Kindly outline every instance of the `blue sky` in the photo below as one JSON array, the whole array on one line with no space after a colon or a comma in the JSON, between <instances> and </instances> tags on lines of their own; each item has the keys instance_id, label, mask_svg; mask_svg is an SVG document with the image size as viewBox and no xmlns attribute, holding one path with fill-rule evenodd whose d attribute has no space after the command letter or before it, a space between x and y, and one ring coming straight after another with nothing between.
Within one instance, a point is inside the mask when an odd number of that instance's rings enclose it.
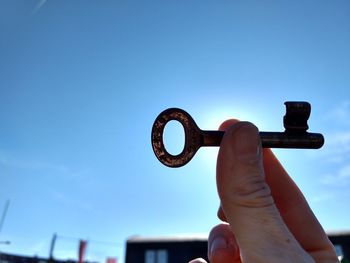
<instances>
[{"instance_id":1,"label":"blue sky","mask_svg":"<svg viewBox=\"0 0 350 263\"><path fill-rule=\"evenodd\" d=\"M59 236L54 254L58 258L77 258L77 241L63 236L90 239L86 258L101 261L107 256L116 256L123 261L125 239L133 235L154 236L208 232L218 221L216 214L219 203L216 192L215 179L216 149L201 149L187 166L176 169L165 168L154 156L150 142L151 127L156 116L167 107L179 107L188 111L202 129L216 129L223 120L233 117L253 122L262 130L283 130L284 100L302 100L311 102L310 131L324 133L327 144L320 150L275 150L276 154L304 193L316 215L326 230L349 230L350 142L350 1L323 1L104 1L2 0L0 6L0 210L9 199L10 205L0 240L11 240L11 245L0 245L0 251L30 255L48 256L50 240L55 231ZM181 135L174 124L165 137L173 149L179 149Z\"/></svg>"}]
</instances>

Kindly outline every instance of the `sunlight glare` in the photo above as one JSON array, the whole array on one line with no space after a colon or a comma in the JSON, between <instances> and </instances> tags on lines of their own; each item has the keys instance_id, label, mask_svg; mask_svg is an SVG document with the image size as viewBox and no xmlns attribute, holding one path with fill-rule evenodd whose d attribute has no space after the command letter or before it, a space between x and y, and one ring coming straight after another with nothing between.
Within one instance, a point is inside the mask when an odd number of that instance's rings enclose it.
<instances>
[{"instance_id":1,"label":"sunlight glare","mask_svg":"<svg viewBox=\"0 0 350 263\"><path fill-rule=\"evenodd\" d=\"M203 111L198 119L197 124L201 130L217 130L222 123L227 120L232 119L238 119L242 121L248 121L252 122L259 127L263 124L262 118L259 113L254 114L250 111L249 111L243 107L238 107L234 109L226 107L226 108L222 107L217 109L207 109ZM206 147L200 149L197 154L203 164L207 167L215 167L219 147Z\"/></svg>"}]
</instances>

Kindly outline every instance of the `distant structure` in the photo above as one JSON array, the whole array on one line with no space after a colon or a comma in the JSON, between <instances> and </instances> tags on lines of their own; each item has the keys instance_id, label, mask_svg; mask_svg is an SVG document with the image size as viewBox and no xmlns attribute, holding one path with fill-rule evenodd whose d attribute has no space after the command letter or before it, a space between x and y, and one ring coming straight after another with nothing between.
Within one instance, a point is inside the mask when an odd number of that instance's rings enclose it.
<instances>
[{"instance_id":1,"label":"distant structure","mask_svg":"<svg viewBox=\"0 0 350 263\"><path fill-rule=\"evenodd\" d=\"M73 260L62 260L43 258L33 256L35 257L33 257L18 255L10 254L1 252L0 255L0 263L78 263L77 261ZM97 263L95 262L83 262L86 263Z\"/></svg>"},{"instance_id":2,"label":"distant structure","mask_svg":"<svg viewBox=\"0 0 350 263\"><path fill-rule=\"evenodd\" d=\"M340 256L347 260L347 262L350 262L350 231L345 231L341 232L331 232L327 233L330 240L333 244L334 245L338 256Z\"/></svg>"},{"instance_id":3,"label":"distant structure","mask_svg":"<svg viewBox=\"0 0 350 263\"><path fill-rule=\"evenodd\" d=\"M126 243L126 248L125 263L175 263L188 262L193 259L200 257L208 260L207 255L207 236L183 236L161 237L143 237L135 236L129 238ZM342 232L329 232L328 236L330 240L334 245L338 256L343 258L342 262L350 262L350 231L346 231ZM46 258L23 256L0 252L0 263L79 263L75 260L61 260ZM95 262L84 262L85 263L97 263Z\"/></svg>"},{"instance_id":4,"label":"distant structure","mask_svg":"<svg viewBox=\"0 0 350 263\"><path fill-rule=\"evenodd\" d=\"M136 236L130 238L127 240L126 249L125 263L171 263L188 262L195 258L201 257L207 260L207 237L180 236L166 237L140 237Z\"/></svg>"},{"instance_id":5,"label":"distant structure","mask_svg":"<svg viewBox=\"0 0 350 263\"><path fill-rule=\"evenodd\" d=\"M135 236L128 239L126 243L126 250L125 263L171 263L188 262L193 259L200 257L207 260L207 237L184 236L164 237L143 237ZM350 262L350 231L340 232L327 233L330 240L334 245L338 256L342 257L345 262Z\"/></svg>"}]
</instances>

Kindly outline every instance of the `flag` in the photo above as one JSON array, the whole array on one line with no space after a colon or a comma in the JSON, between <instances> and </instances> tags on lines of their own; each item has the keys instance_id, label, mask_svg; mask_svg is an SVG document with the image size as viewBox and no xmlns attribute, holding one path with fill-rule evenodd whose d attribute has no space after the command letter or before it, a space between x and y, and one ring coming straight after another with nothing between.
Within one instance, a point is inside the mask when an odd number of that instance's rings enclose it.
<instances>
[{"instance_id":1,"label":"flag","mask_svg":"<svg viewBox=\"0 0 350 263\"><path fill-rule=\"evenodd\" d=\"M108 257L106 260L106 263L117 263L117 258L112 257Z\"/></svg>"},{"instance_id":2,"label":"flag","mask_svg":"<svg viewBox=\"0 0 350 263\"><path fill-rule=\"evenodd\" d=\"M78 261L79 263L83 263L86 250L87 242L86 240L80 240L79 247L78 257Z\"/></svg>"}]
</instances>

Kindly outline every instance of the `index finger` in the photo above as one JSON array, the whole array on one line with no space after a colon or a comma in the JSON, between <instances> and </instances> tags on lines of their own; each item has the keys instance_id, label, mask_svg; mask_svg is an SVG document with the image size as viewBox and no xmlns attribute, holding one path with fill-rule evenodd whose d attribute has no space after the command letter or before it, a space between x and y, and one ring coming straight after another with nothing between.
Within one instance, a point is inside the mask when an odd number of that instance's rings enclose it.
<instances>
[{"instance_id":1,"label":"index finger","mask_svg":"<svg viewBox=\"0 0 350 263\"><path fill-rule=\"evenodd\" d=\"M309 206L304 196L298 187L288 174L281 164L270 149L264 149L263 154L264 168L267 182L269 185L276 205L284 221L294 236L305 250L310 252L314 252L328 250L333 250L332 245L325 232Z\"/></svg>"}]
</instances>

